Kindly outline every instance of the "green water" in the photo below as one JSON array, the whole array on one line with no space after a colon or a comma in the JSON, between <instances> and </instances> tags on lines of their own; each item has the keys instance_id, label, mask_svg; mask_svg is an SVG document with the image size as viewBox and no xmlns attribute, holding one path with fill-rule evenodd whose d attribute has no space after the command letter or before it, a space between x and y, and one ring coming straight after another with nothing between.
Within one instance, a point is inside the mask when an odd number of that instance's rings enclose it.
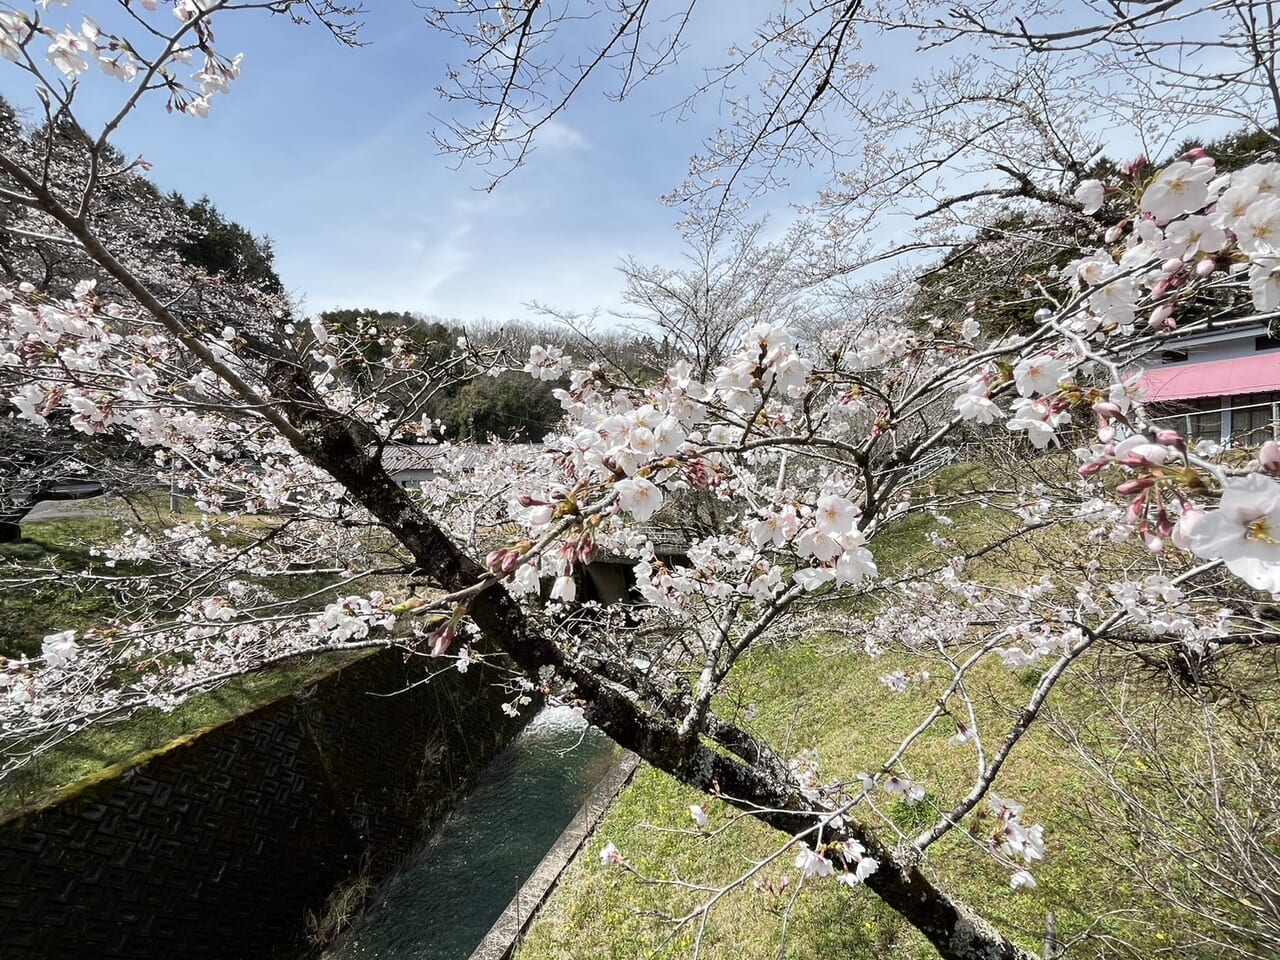
<instances>
[{"instance_id":1,"label":"green water","mask_svg":"<svg viewBox=\"0 0 1280 960\"><path fill-rule=\"evenodd\" d=\"M466 960L613 763L615 751L609 741L567 708L544 709L482 773L472 793L435 832L412 864L390 883L376 908L324 956L322 960Z\"/></svg>"}]
</instances>

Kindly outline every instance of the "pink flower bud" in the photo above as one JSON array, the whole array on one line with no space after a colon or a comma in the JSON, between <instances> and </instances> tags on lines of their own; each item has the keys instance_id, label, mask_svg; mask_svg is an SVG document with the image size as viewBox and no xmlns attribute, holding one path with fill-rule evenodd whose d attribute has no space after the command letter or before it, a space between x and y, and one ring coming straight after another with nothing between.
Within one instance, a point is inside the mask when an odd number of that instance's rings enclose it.
<instances>
[{"instance_id":1,"label":"pink flower bud","mask_svg":"<svg viewBox=\"0 0 1280 960\"><path fill-rule=\"evenodd\" d=\"M1269 440L1262 445L1259 451L1259 462L1263 469L1273 473L1280 472L1280 444L1273 440Z\"/></svg>"},{"instance_id":2,"label":"pink flower bud","mask_svg":"<svg viewBox=\"0 0 1280 960\"><path fill-rule=\"evenodd\" d=\"M1150 316L1149 324L1154 328L1163 326L1172 315L1172 305L1167 302L1156 307L1152 312Z\"/></svg>"},{"instance_id":3,"label":"pink flower bud","mask_svg":"<svg viewBox=\"0 0 1280 960\"><path fill-rule=\"evenodd\" d=\"M1121 462L1127 466L1136 468L1161 465L1166 461L1168 454L1167 450L1162 446L1148 443L1131 451L1122 458Z\"/></svg>"},{"instance_id":4,"label":"pink flower bud","mask_svg":"<svg viewBox=\"0 0 1280 960\"><path fill-rule=\"evenodd\" d=\"M1127 496L1141 493L1151 487L1154 481L1151 478L1143 477L1125 481L1116 486L1116 492L1123 496Z\"/></svg>"},{"instance_id":5,"label":"pink flower bud","mask_svg":"<svg viewBox=\"0 0 1280 960\"><path fill-rule=\"evenodd\" d=\"M1132 178L1137 176L1147 164L1147 158L1144 154L1140 154L1135 158L1122 166L1121 171L1124 176Z\"/></svg>"},{"instance_id":6,"label":"pink flower bud","mask_svg":"<svg viewBox=\"0 0 1280 960\"><path fill-rule=\"evenodd\" d=\"M1184 439L1178 431L1166 428L1156 432L1156 439L1158 443L1170 446L1179 447L1184 446Z\"/></svg>"},{"instance_id":7,"label":"pink flower bud","mask_svg":"<svg viewBox=\"0 0 1280 960\"><path fill-rule=\"evenodd\" d=\"M1122 411L1119 405L1110 401L1100 401L1093 403L1091 409L1102 418L1109 419L1120 415Z\"/></svg>"},{"instance_id":8,"label":"pink flower bud","mask_svg":"<svg viewBox=\"0 0 1280 960\"><path fill-rule=\"evenodd\" d=\"M1113 225L1107 229L1104 235L1105 242L1110 243L1115 243L1122 237L1128 225L1128 220Z\"/></svg>"},{"instance_id":9,"label":"pink flower bud","mask_svg":"<svg viewBox=\"0 0 1280 960\"><path fill-rule=\"evenodd\" d=\"M1146 510L1146 499L1144 494L1129 504L1125 512L1126 520L1131 524L1135 525L1144 517Z\"/></svg>"},{"instance_id":10,"label":"pink flower bud","mask_svg":"<svg viewBox=\"0 0 1280 960\"><path fill-rule=\"evenodd\" d=\"M456 628L451 624L447 624L432 634L430 653L432 657L438 657L447 652L453 640L456 636Z\"/></svg>"},{"instance_id":11,"label":"pink flower bud","mask_svg":"<svg viewBox=\"0 0 1280 960\"><path fill-rule=\"evenodd\" d=\"M1202 278L1210 276L1217 268L1217 264L1214 258L1210 257L1200 260L1197 264L1195 269L1196 275Z\"/></svg>"},{"instance_id":12,"label":"pink flower bud","mask_svg":"<svg viewBox=\"0 0 1280 960\"><path fill-rule=\"evenodd\" d=\"M1161 269L1163 273L1170 275L1177 274L1183 269L1184 263L1181 258L1170 258L1163 263Z\"/></svg>"},{"instance_id":13,"label":"pink flower bud","mask_svg":"<svg viewBox=\"0 0 1280 960\"><path fill-rule=\"evenodd\" d=\"M1212 163L1212 159L1203 147L1194 147L1183 154L1179 159L1188 162L1192 162L1204 159L1209 159Z\"/></svg>"},{"instance_id":14,"label":"pink flower bud","mask_svg":"<svg viewBox=\"0 0 1280 960\"><path fill-rule=\"evenodd\" d=\"M1145 547L1152 553L1158 553L1162 552L1164 544L1163 539L1150 530L1143 530L1141 536Z\"/></svg>"},{"instance_id":15,"label":"pink flower bud","mask_svg":"<svg viewBox=\"0 0 1280 960\"><path fill-rule=\"evenodd\" d=\"M1109 425L1101 425L1097 432L1099 441L1103 443L1109 443L1115 439L1116 433L1116 427Z\"/></svg>"},{"instance_id":16,"label":"pink flower bud","mask_svg":"<svg viewBox=\"0 0 1280 960\"><path fill-rule=\"evenodd\" d=\"M503 565L507 551L502 547L491 552L486 556L485 565L490 571L497 572Z\"/></svg>"},{"instance_id":17,"label":"pink flower bud","mask_svg":"<svg viewBox=\"0 0 1280 960\"><path fill-rule=\"evenodd\" d=\"M1087 477L1098 473L1108 464L1103 460L1094 460L1086 463L1079 467L1078 472L1081 477Z\"/></svg>"}]
</instances>

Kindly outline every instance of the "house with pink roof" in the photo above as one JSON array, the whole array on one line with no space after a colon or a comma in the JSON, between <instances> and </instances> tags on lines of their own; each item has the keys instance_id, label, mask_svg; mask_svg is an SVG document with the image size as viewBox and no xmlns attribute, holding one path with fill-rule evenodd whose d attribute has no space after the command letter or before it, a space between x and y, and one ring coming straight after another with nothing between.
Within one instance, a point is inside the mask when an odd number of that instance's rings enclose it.
<instances>
[{"instance_id":1,"label":"house with pink roof","mask_svg":"<svg viewBox=\"0 0 1280 960\"><path fill-rule=\"evenodd\" d=\"M1191 440L1210 440L1227 445L1253 447L1277 436L1277 426L1280 422L1280 338L1271 336L1265 323L1208 331L1171 341L1145 359L1141 383L1150 411L1158 423L1178 429Z\"/></svg>"}]
</instances>

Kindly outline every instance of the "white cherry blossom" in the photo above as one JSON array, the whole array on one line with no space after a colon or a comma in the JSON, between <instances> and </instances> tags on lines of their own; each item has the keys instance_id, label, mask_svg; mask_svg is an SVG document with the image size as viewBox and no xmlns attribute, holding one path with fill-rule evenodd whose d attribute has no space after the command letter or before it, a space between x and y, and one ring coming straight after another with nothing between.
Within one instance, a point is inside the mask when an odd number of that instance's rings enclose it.
<instances>
[{"instance_id":1,"label":"white cherry blossom","mask_svg":"<svg viewBox=\"0 0 1280 960\"><path fill-rule=\"evenodd\" d=\"M961 418L975 422L980 425L987 425L993 423L1003 416L1003 412L997 404L985 395L969 392L957 396L953 403L954 408Z\"/></svg>"},{"instance_id":2,"label":"white cherry blossom","mask_svg":"<svg viewBox=\"0 0 1280 960\"><path fill-rule=\"evenodd\" d=\"M802 877L805 879L830 877L835 873L834 866L828 858L807 847L802 847L797 856L795 862L796 867L800 869Z\"/></svg>"},{"instance_id":3,"label":"white cherry blossom","mask_svg":"<svg viewBox=\"0 0 1280 960\"><path fill-rule=\"evenodd\" d=\"M1018 392L1024 397L1053 392L1068 372L1068 366L1064 360L1046 353L1020 360L1015 366L1013 373Z\"/></svg>"},{"instance_id":4,"label":"white cherry blossom","mask_svg":"<svg viewBox=\"0 0 1280 960\"><path fill-rule=\"evenodd\" d=\"M1105 197L1105 186L1101 181L1094 179L1089 179L1081 182L1076 189L1074 195L1075 200L1081 204L1082 212L1087 215L1092 215L1102 208Z\"/></svg>"},{"instance_id":5,"label":"white cherry blossom","mask_svg":"<svg viewBox=\"0 0 1280 960\"><path fill-rule=\"evenodd\" d=\"M55 669L69 665L78 657L80 650L75 641L76 631L68 630L45 636L42 642L42 656L49 667Z\"/></svg>"},{"instance_id":6,"label":"white cherry blossom","mask_svg":"<svg viewBox=\"0 0 1280 960\"><path fill-rule=\"evenodd\" d=\"M90 57L96 56L96 47L91 40L80 34L69 31L65 31L57 35L48 49L48 60L67 77L72 78L88 70Z\"/></svg>"},{"instance_id":7,"label":"white cherry blossom","mask_svg":"<svg viewBox=\"0 0 1280 960\"><path fill-rule=\"evenodd\" d=\"M1271 195L1256 200L1250 204L1244 215L1235 222L1232 228L1236 235L1240 249L1252 258L1274 258L1280 256L1280 196Z\"/></svg>"},{"instance_id":8,"label":"white cherry blossom","mask_svg":"<svg viewBox=\"0 0 1280 960\"><path fill-rule=\"evenodd\" d=\"M1256 589L1280 593L1280 483L1259 473L1227 481L1217 509L1185 512L1178 524L1179 538L1188 550L1204 559L1221 559L1231 571Z\"/></svg>"},{"instance_id":9,"label":"white cherry blossom","mask_svg":"<svg viewBox=\"0 0 1280 960\"><path fill-rule=\"evenodd\" d=\"M1169 221L1185 214L1200 210L1208 201L1208 184L1215 174L1213 166L1199 165L1185 161L1177 161L1162 170L1142 194L1141 210L1153 216L1159 221Z\"/></svg>"},{"instance_id":10,"label":"white cherry blossom","mask_svg":"<svg viewBox=\"0 0 1280 960\"><path fill-rule=\"evenodd\" d=\"M639 477L633 477L618 481L613 488L617 494L621 508L633 516L636 521L643 522L650 519L662 505L663 497L661 490L649 480Z\"/></svg>"}]
</instances>

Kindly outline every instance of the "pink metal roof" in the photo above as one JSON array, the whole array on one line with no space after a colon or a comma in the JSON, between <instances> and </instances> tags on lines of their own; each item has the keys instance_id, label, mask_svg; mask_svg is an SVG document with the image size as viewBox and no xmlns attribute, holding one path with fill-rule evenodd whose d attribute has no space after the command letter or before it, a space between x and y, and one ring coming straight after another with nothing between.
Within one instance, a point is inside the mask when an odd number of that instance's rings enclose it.
<instances>
[{"instance_id":1,"label":"pink metal roof","mask_svg":"<svg viewBox=\"0 0 1280 960\"><path fill-rule=\"evenodd\" d=\"M1280 390L1280 351L1249 356L1192 364L1180 364L1153 368L1145 371L1140 382L1149 401L1167 401Z\"/></svg>"}]
</instances>

